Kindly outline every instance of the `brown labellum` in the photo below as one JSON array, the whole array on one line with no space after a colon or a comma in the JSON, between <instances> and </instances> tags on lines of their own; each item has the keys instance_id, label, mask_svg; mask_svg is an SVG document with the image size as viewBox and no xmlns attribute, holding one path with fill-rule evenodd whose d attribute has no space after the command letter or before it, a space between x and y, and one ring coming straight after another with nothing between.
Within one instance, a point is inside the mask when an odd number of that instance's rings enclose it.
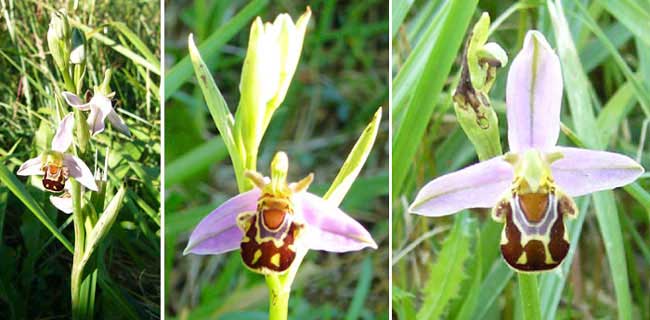
<instances>
[{"instance_id":1,"label":"brown labellum","mask_svg":"<svg viewBox=\"0 0 650 320\"><path fill-rule=\"evenodd\" d=\"M44 175L42 180L42 184L45 189L54 192L58 192L63 191L66 182L68 178L67 168L49 164L44 167Z\"/></svg>"},{"instance_id":2,"label":"brown labellum","mask_svg":"<svg viewBox=\"0 0 650 320\"><path fill-rule=\"evenodd\" d=\"M275 197L268 193L259 198L257 211L240 214L238 218L238 224L244 232L244 236L240 245L242 260L249 269L262 274L283 273L290 267L296 255L295 241L304 225L294 221L293 211L290 200L285 197Z\"/></svg>"},{"instance_id":3,"label":"brown labellum","mask_svg":"<svg viewBox=\"0 0 650 320\"><path fill-rule=\"evenodd\" d=\"M542 193L521 195L515 194L511 198L500 201L495 208L495 216L504 219L505 224L502 235L501 246L501 252L508 265L521 272L536 272L550 270L558 267L567 255L569 248L569 241L564 222L565 217L575 217L576 209L572 199L561 193L551 192L549 193Z\"/></svg>"}]
</instances>

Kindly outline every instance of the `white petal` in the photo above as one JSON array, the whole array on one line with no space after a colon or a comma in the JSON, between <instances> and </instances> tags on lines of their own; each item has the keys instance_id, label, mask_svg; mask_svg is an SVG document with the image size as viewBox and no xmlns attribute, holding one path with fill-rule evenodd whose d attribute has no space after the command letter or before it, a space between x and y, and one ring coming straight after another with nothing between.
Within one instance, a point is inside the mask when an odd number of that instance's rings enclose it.
<instances>
[{"instance_id":1,"label":"white petal","mask_svg":"<svg viewBox=\"0 0 650 320\"><path fill-rule=\"evenodd\" d=\"M17 172L17 174L22 176L39 175L43 175L44 173L42 169L43 167L42 161L42 157L38 155L38 157L33 158L26 161L22 164Z\"/></svg>"},{"instance_id":2,"label":"white petal","mask_svg":"<svg viewBox=\"0 0 650 320\"><path fill-rule=\"evenodd\" d=\"M502 156L478 163L455 172L450 173L437 178L425 185L419 192L409 210L413 213L429 216L442 216L452 214L467 208L489 208L495 205L498 200L511 184L513 179L513 170L511 165L504 161Z\"/></svg>"},{"instance_id":3,"label":"white petal","mask_svg":"<svg viewBox=\"0 0 650 320\"><path fill-rule=\"evenodd\" d=\"M73 135L74 119L73 113L68 113L62 120L60 124L52 141L52 150L59 152L65 152L69 148L72 143L73 139Z\"/></svg>"},{"instance_id":4,"label":"white petal","mask_svg":"<svg viewBox=\"0 0 650 320\"><path fill-rule=\"evenodd\" d=\"M72 107L77 108L83 111L87 111L90 110L89 103L84 103L82 99L76 95L70 92L64 91L62 95L67 104L71 106Z\"/></svg>"},{"instance_id":5,"label":"white petal","mask_svg":"<svg viewBox=\"0 0 650 320\"><path fill-rule=\"evenodd\" d=\"M86 187L91 190L96 191L98 190L94 177L91 171L84 162L80 159L76 157L69 154L64 154L64 165L69 171L69 175L75 178L78 182Z\"/></svg>"}]
</instances>

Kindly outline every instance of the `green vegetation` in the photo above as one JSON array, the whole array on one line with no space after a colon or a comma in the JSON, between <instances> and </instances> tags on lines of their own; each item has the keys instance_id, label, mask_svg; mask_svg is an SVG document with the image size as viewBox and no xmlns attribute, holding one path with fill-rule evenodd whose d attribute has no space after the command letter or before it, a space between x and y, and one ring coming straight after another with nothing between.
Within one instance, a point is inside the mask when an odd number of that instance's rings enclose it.
<instances>
[{"instance_id":1,"label":"green vegetation","mask_svg":"<svg viewBox=\"0 0 650 320\"><path fill-rule=\"evenodd\" d=\"M401 319L410 319L418 315L440 315L449 319L520 319L531 313L530 309L541 310L542 319L586 317L647 318L650 308L647 281L650 262L648 237L643 237L650 225L650 201L648 173L627 187L576 198L579 217L567 224L572 247L567 258L558 270L517 281L513 271L503 262L499 250L501 225L491 221L488 210L471 210L470 214L435 219L407 214L407 207L421 187L433 178L477 162L475 150L456 120L451 97L460 76L460 57L470 29L485 10L492 19L489 40L500 44L511 58L519 51L527 31L535 28L544 34L559 56L564 77L564 95L562 113L562 132L558 145L582 146L627 154L647 168L649 164L646 138L650 101L650 43L647 33L641 31L650 14L650 4L646 1L526 1L522 2L466 1L437 1L393 2L393 55L392 148L393 184L392 188L393 310ZM499 119L501 139L506 151L505 86L509 65L497 71L497 80L489 94ZM521 301L521 296L533 296L538 287L539 305L530 307L534 300ZM449 253L458 246L469 247L469 256ZM450 276L440 279L440 269ZM458 223L468 230L460 234ZM432 285L435 278L441 285Z\"/></svg>"},{"instance_id":2,"label":"green vegetation","mask_svg":"<svg viewBox=\"0 0 650 320\"><path fill-rule=\"evenodd\" d=\"M75 316L89 319L95 316L105 319L160 319L160 103L158 94L160 85L160 10L158 1L137 1L118 0L107 2L79 2L78 7L59 8L61 1L4 1L1 6L0 67L4 70L0 83L0 158L0 295L0 314L7 319L70 318L72 252L79 234L73 230L73 215L67 215L54 207L38 178L16 177L16 171L23 162L50 148L50 142L62 116L73 111L60 95L63 90L76 91L83 98L85 92L101 84L107 69L113 70L109 88L115 92L112 105L131 131L131 138L119 132L107 122L105 131L91 138L88 144L83 143L84 126L77 127L74 150L93 171L106 172L108 176L101 193L87 192L82 194L84 206L74 210L83 214L85 229L85 254L74 258L80 265L85 265ZM65 8L71 26L83 31L86 41L85 55L87 66L82 81L74 81L78 88L65 81L50 51L47 36L51 13ZM78 184L74 182L71 193L76 194Z\"/></svg>"}]
</instances>

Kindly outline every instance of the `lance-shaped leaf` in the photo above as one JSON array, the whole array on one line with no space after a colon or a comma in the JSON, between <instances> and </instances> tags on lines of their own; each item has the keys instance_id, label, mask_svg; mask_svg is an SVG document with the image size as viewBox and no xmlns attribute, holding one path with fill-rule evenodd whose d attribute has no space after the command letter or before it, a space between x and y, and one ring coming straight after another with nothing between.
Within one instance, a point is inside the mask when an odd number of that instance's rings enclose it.
<instances>
[{"instance_id":1,"label":"lance-shaped leaf","mask_svg":"<svg viewBox=\"0 0 650 320\"><path fill-rule=\"evenodd\" d=\"M106 236L114 223L123 204L126 191L126 187L121 186L117 193L113 197L104 211L90 233L86 239L86 243L83 256L80 265L82 270L101 240Z\"/></svg>"},{"instance_id":2,"label":"lance-shaped leaf","mask_svg":"<svg viewBox=\"0 0 650 320\"><path fill-rule=\"evenodd\" d=\"M369 154L376 139L381 117L382 108L379 108L370 123L365 129L355 144L353 148L327 192L323 198L335 204L340 204L352 185L366 161Z\"/></svg>"},{"instance_id":3,"label":"lance-shaped leaf","mask_svg":"<svg viewBox=\"0 0 650 320\"><path fill-rule=\"evenodd\" d=\"M243 173L243 159L246 157L244 151L235 140L233 131L234 123L234 119L228 108L227 104L210 73L197 48L194 42L192 33L189 35L188 44L191 59L199 84L214 122L228 150L237 174L238 182L240 188L244 185L239 175Z\"/></svg>"}]
</instances>

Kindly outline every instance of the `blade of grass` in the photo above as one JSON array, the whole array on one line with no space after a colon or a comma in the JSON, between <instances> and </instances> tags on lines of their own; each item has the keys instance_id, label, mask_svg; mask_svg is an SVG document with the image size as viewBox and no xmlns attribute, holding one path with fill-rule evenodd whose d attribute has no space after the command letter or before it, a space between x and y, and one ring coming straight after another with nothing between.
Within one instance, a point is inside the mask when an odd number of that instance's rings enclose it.
<instances>
[{"instance_id":1,"label":"blade of grass","mask_svg":"<svg viewBox=\"0 0 650 320\"><path fill-rule=\"evenodd\" d=\"M556 0L555 4L549 0L547 4L554 30L565 83L571 84L571 90L567 90L568 97L576 130L577 135L588 148L603 148L602 136L593 134L598 131L589 94L589 83L580 62L566 21L561 2ZM625 257L625 253L617 209L614 202L613 194L610 190L593 194L595 211L605 246L612 276L618 305L618 318L623 319L631 319L632 304Z\"/></svg>"},{"instance_id":2,"label":"blade of grass","mask_svg":"<svg viewBox=\"0 0 650 320\"><path fill-rule=\"evenodd\" d=\"M416 85L406 110L403 122L398 126L394 128L394 140L392 144L393 158L392 162L393 178L392 182L394 195L398 195L411 164L416 151L431 117L435 106L433 102L437 101L442 90L461 45L472 15L477 5L477 0L463 1L456 0L451 2L448 14L441 21L439 36L435 40L424 68L418 68L417 72L422 74Z\"/></svg>"},{"instance_id":3,"label":"blade of grass","mask_svg":"<svg viewBox=\"0 0 650 320\"><path fill-rule=\"evenodd\" d=\"M463 211L456 216L454 226L441 249L436 262L431 266L429 278L424 288L424 300L422 306L417 314L417 319L436 319L440 317L445 310L450 301L459 293L461 283L465 277L465 263L469 257L469 253L470 243L473 235L470 230L475 229L475 221L470 218L468 211Z\"/></svg>"},{"instance_id":4,"label":"blade of grass","mask_svg":"<svg viewBox=\"0 0 650 320\"><path fill-rule=\"evenodd\" d=\"M200 55L207 57L215 56L225 43L231 39L239 30L245 27L257 13L261 11L267 4L269 0L254 0L243 8L229 21L211 35L203 42L199 48ZM187 55L169 70L165 77L165 87L164 100L166 100L173 94L189 79L193 72L189 54ZM212 61L208 61L210 66Z\"/></svg>"},{"instance_id":5,"label":"blade of grass","mask_svg":"<svg viewBox=\"0 0 650 320\"><path fill-rule=\"evenodd\" d=\"M361 264L361 271L359 274L359 279L357 284L355 290L354 294L346 315L345 319L348 320L359 319L361 314L362 314L363 304L367 297L370 290L371 281L373 276L373 268L371 256L367 256Z\"/></svg>"},{"instance_id":6,"label":"blade of grass","mask_svg":"<svg viewBox=\"0 0 650 320\"><path fill-rule=\"evenodd\" d=\"M609 1L603 0L596 1L615 17L631 31L638 38L643 40L646 44L650 45L650 34L648 30L650 27L650 13L640 5L631 0Z\"/></svg>"}]
</instances>

